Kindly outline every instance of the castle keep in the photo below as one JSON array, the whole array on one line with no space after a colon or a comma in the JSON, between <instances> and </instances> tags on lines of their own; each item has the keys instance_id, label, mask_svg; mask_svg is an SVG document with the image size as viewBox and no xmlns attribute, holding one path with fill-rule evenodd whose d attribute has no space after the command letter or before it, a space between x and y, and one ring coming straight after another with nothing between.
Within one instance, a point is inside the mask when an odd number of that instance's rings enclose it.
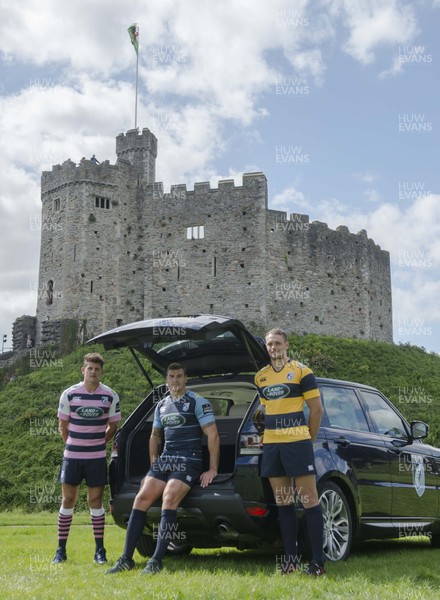
<instances>
[{"instance_id":1,"label":"castle keep","mask_svg":"<svg viewBox=\"0 0 440 600\"><path fill-rule=\"evenodd\" d=\"M87 332L87 337L131 321L164 316L203 313L221 314L236 317L250 327L266 328L280 325L290 332L315 333L392 342L391 288L389 254L368 238L365 230L353 235L344 225L332 231L324 222L310 222L307 215L268 210L267 180L263 173L245 173L239 187L231 180L220 181L213 190L208 183L195 183L193 191L176 184L165 194L162 184L155 182L156 138L148 129L136 130L116 136L116 165L104 160L100 165L84 158L78 166L69 160L42 174L42 233L35 338L37 344L55 341L63 319L76 319Z\"/></svg>"}]
</instances>

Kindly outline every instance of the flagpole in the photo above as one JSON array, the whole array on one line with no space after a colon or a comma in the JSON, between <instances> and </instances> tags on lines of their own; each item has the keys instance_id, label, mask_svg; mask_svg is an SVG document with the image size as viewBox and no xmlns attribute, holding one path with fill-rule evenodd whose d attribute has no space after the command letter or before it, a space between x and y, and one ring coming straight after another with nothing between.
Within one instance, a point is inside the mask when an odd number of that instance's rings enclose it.
<instances>
[{"instance_id":1,"label":"flagpole","mask_svg":"<svg viewBox=\"0 0 440 600\"><path fill-rule=\"evenodd\" d=\"M137 57L136 64L136 77L135 96L135 121L134 128L137 129L137 114L138 94L138 67L139 57L138 53L136 53Z\"/></svg>"},{"instance_id":2,"label":"flagpole","mask_svg":"<svg viewBox=\"0 0 440 600\"><path fill-rule=\"evenodd\" d=\"M135 23L129 27L128 26L128 31L130 38L132 44L136 53L136 71L135 94L135 121L134 128L137 129L137 116L138 94L138 75L139 53L139 26Z\"/></svg>"}]
</instances>

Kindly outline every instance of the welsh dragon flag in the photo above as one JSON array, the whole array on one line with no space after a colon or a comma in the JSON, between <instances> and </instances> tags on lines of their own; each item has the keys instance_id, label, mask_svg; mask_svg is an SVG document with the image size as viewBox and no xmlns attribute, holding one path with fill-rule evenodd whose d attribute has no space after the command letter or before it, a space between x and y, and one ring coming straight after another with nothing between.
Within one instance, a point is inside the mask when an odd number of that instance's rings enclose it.
<instances>
[{"instance_id":1,"label":"welsh dragon flag","mask_svg":"<svg viewBox=\"0 0 440 600\"><path fill-rule=\"evenodd\" d=\"M128 28L128 34L129 32L131 42L136 52L136 54L138 54L139 44L139 28L137 24L135 23Z\"/></svg>"}]
</instances>

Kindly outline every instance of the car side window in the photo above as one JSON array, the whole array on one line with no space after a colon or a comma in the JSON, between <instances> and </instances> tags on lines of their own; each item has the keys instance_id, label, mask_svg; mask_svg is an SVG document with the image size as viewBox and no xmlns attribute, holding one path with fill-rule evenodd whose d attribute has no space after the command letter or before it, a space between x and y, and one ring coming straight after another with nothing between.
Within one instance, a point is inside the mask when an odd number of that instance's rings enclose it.
<instances>
[{"instance_id":1,"label":"car side window","mask_svg":"<svg viewBox=\"0 0 440 600\"><path fill-rule=\"evenodd\" d=\"M385 400L379 394L372 392L362 390L361 393L366 403L367 409L371 419L379 434L402 439L408 438L408 434L401 418Z\"/></svg>"},{"instance_id":2,"label":"car side window","mask_svg":"<svg viewBox=\"0 0 440 600\"><path fill-rule=\"evenodd\" d=\"M367 421L356 394L354 390L350 388L333 386L321 386L321 395L328 419L330 427L355 430L356 431L369 431L369 429Z\"/></svg>"}]
</instances>

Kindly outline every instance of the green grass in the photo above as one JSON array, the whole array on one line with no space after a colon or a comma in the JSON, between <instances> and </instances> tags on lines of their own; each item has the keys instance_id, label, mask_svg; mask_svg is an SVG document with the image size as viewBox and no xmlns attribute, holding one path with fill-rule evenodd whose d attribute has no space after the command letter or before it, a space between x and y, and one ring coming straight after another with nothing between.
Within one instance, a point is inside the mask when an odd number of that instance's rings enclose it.
<instances>
[{"instance_id":1,"label":"green grass","mask_svg":"<svg viewBox=\"0 0 440 600\"><path fill-rule=\"evenodd\" d=\"M58 511L60 487L56 482L64 445L57 431L57 407L61 391L81 379L80 367L84 353L95 350L103 353L106 360L103 382L116 390L121 398L123 421L149 392L149 386L137 367L128 350L103 352L101 345L82 347L67 355L55 360L53 365L38 369L32 367L28 357L23 357L15 368L16 380L10 383L6 373L0 386L0 510L9 510L12 506L30 512L44 510ZM440 447L440 356L418 347L312 335L304 336L293 335L289 338L291 355L308 365L320 376L356 381L377 387L389 398L407 419L424 419L430 426L430 434L426 441ZM78 509L85 509L85 486L81 487ZM164 381L158 373L147 367L154 384ZM105 503L109 499L106 490Z\"/></svg>"},{"instance_id":2,"label":"green grass","mask_svg":"<svg viewBox=\"0 0 440 600\"><path fill-rule=\"evenodd\" d=\"M431 548L425 538L393 541L365 543L355 549L353 556L346 562L327 565L326 577L312 579L300 574L281 576L276 569L276 556L254 551L240 552L232 549L212 550L198 550L187 556L164 558L164 572L152 577L139 576L146 560L135 553L136 569L116 576L104 575L106 567L93 564L94 545L88 514L75 514L67 548L69 561L62 565L50 565L56 546L56 515L48 513L25 515L16 513L0 513L0 542L3 550L0 571L0 599L43 599L72 600L113 598L186 599L225 599L279 600L296 598L357 599L383 599L394 598L412 600L438 598L440 594L440 576L438 569L440 550ZM109 560L114 561L121 554L125 532L110 523L106 528L105 543Z\"/></svg>"}]
</instances>

